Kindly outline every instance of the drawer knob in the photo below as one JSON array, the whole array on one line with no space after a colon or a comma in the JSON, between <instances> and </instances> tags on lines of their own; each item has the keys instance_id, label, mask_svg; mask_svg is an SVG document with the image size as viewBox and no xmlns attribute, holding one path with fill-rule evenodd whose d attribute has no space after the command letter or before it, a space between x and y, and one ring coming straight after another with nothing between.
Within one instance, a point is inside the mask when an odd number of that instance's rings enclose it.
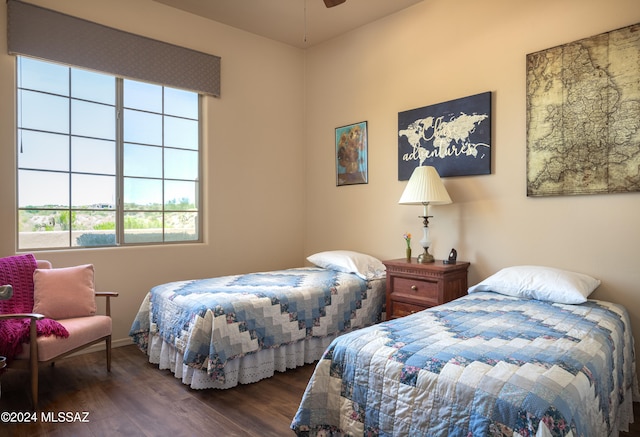
<instances>
[{"instance_id":1,"label":"drawer knob","mask_svg":"<svg viewBox=\"0 0 640 437\"><path fill-rule=\"evenodd\" d=\"M411 288L413 291L417 291L417 287L416 285L412 285Z\"/></svg>"}]
</instances>

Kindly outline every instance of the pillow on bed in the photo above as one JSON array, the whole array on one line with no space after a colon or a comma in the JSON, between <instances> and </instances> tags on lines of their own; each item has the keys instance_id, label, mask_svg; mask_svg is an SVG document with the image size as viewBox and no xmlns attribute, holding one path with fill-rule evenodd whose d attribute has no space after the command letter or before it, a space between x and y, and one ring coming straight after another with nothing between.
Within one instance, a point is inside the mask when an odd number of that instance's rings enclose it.
<instances>
[{"instance_id":1,"label":"pillow on bed","mask_svg":"<svg viewBox=\"0 0 640 437\"><path fill-rule=\"evenodd\" d=\"M47 269L36 269L33 274L34 286L34 305L33 312L42 314L51 319L63 319L95 315L97 309L95 300L94 277L94 265L88 264L74 267Z\"/></svg>"},{"instance_id":2,"label":"pillow on bed","mask_svg":"<svg viewBox=\"0 0 640 437\"><path fill-rule=\"evenodd\" d=\"M314 254L307 257L307 260L316 266L332 270L349 273L353 273L366 280L382 278L386 277L386 268L382 262L376 258L368 255L352 251L340 250L334 251L327 251Z\"/></svg>"},{"instance_id":3,"label":"pillow on bed","mask_svg":"<svg viewBox=\"0 0 640 437\"><path fill-rule=\"evenodd\" d=\"M529 298L544 301L567 304L578 304L586 302L587 298L600 284L600 280L596 279L584 274L543 266L516 266L503 269L474 286L469 288L468 292L492 291L498 293L511 296Z\"/></svg>"}]
</instances>

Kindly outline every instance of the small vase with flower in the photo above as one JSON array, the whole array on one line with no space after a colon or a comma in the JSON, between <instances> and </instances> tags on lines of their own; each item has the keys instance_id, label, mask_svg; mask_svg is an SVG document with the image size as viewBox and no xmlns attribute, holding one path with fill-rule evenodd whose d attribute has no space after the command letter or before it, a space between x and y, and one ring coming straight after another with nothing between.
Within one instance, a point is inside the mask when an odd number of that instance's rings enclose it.
<instances>
[{"instance_id":1,"label":"small vase with flower","mask_svg":"<svg viewBox=\"0 0 640 437\"><path fill-rule=\"evenodd\" d=\"M407 245L406 250L406 260L407 262L411 262L411 252L412 254L411 245L411 235L410 233L406 233L402 235Z\"/></svg>"}]
</instances>

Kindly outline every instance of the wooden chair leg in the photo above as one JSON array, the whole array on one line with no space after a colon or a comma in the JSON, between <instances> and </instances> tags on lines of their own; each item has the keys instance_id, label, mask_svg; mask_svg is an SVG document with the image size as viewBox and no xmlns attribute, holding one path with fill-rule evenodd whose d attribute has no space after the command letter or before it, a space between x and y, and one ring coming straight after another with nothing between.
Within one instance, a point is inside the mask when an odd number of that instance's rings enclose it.
<instances>
[{"instance_id":1,"label":"wooden chair leg","mask_svg":"<svg viewBox=\"0 0 640 437\"><path fill-rule=\"evenodd\" d=\"M35 411L37 409L38 401L38 358L37 335L36 320L31 318L30 329L30 362L31 384L32 406Z\"/></svg>"},{"instance_id":2,"label":"wooden chair leg","mask_svg":"<svg viewBox=\"0 0 640 437\"><path fill-rule=\"evenodd\" d=\"M107 367L107 371L110 372L111 370L111 336L108 336L105 340L106 355Z\"/></svg>"}]
</instances>

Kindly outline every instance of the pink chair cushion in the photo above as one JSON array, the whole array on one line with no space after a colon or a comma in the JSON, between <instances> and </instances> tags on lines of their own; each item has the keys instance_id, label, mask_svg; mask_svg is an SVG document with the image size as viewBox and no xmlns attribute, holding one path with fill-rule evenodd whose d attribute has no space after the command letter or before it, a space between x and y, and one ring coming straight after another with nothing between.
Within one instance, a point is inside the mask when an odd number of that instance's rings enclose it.
<instances>
[{"instance_id":1,"label":"pink chair cushion","mask_svg":"<svg viewBox=\"0 0 640 437\"><path fill-rule=\"evenodd\" d=\"M112 329L112 321L110 317L102 315L94 315L96 316L74 318L58 320L69 332L69 338L61 338L53 336L42 336L38 337L38 361L47 361L69 351L106 336L111 335ZM22 352L15 359L28 359L30 354L29 348L29 344L24 343Z\"/></svg>"},{"instance_id":2,"label":"pink chair cushion","mask_svg":"<svg viewBox=\"0 0 640 437\"><path fill-rule=\"evenodd\" d=\"M33 272L34 288L34 303L33 312L42 314L49 318L57 320L96 315L96 308L94 281L94 267L90 264L73 267L37 269Z\"/></svg>"}]
</instances>

